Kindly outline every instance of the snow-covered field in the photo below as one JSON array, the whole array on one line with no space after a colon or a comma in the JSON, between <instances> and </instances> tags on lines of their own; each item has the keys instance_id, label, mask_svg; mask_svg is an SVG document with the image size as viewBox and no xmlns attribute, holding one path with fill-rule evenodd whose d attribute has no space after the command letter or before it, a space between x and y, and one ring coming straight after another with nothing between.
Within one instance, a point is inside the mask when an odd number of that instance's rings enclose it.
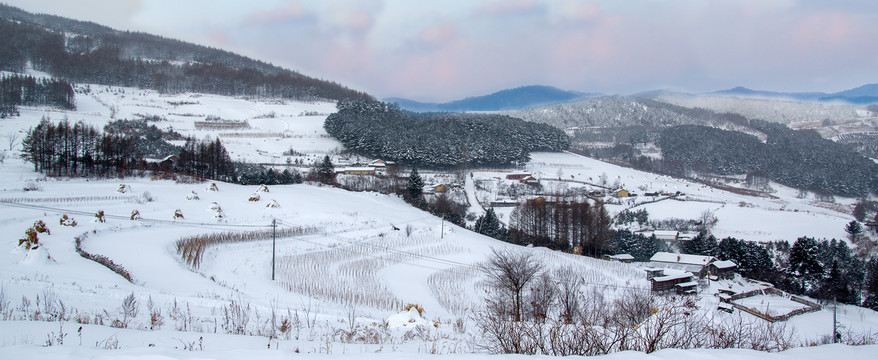
<instances>
[{"instance_id":1,"label":"snow-covered field","mask_svg":"<svg viewBox=\"0 0 878 360\"><path fill-rule=\"evenodd\" d=\"M797 198L798 191L772 182L771 187L775 190L769 198L743 195L662 175L646 173L570 153L533 153L531 162L522 170L541 180L544 192L551 193L584 187L589 190L603 190L599 185L612 189L625 189L640 195L632 198L617 198L607 197L607 208L613 214L628 209L632 210L647 209L650 220L660 220L672 218L687 219L696 219L706 211L712 212L718 220L713 232L719 239L729 236L749 241L795 241L798 237L809 236L821 239L845 239L844 226L853 219L851 213L855 199L836 198L836 203L823 203L816 200L813 195L803 198ZM475 180L491 182L506 182L504 173L483 171L474 173ZM685 194L675 199L644 197L645 192L674 193L679 192ZM496 194L482 194L477 195L481 201L491 201L496 199ZM512 208L498 208L497 212L507 216Z\"/></svg>"},{"instance_id":2,"label":"snow-covered field","mask_svg":"<svg viewBox=\"0 0 878 360\"><path fill-rule=\"evenodd\" d=\"M0 230L4 235L0 248L0 314L0 354L2 358L278 358L301 354L365 358L410 358L419 354L445 354L450 358L484 356L471 315L481 305L484 291L478 266L492 249L514 247L442 222L390 195L356 193L314 185L271 186L257 201L248 201L258 187L219 183L213 192L207 183L183 183L145 178L103 179L59 179L43 177L15 156L24 131L45 116L55 121L65 118L101 127L110 120L157 116L166 119L153 124L200 138L219 135L234 159L281 165L287 163L283 152L293 147L307 164L341 146L322 130L322 121L334 108L334 103L304 103L191 94L168 96L145 90L91 86L91 94L77 96L78 111L22 107L22 116L0 121L5 159L0 165ZM605 174L609 182L638 191L685 191L687 202L668 200L645 205L652 218L692 218L709 209L719 218L715 233L750 240L792 240L801 235L842 238L850 215L806 199L796 199L794 191L774 185L776 198L754 198L611 165L572 154L536 153L526 169L543 178L559 177L591 182ZM627 352L609 355L607 359L751 359L818 359L841 353L852 359L872 358L877 346L853 347L834 345L769 354L742 350L664 350L649 355ZM627 265L536 249L515 249L532 252L548 266L574 266L590 286L601 287L610 298L623 288L648 288L643 272ZM187 265L177 253L176 242L181 238L209 234L269 231L275 219L278 230L304 228L306 234L276 238L275 281L271 281L273 241L269 238L208 247L198 267ZM832 313L824 309L789 320L802 342L818 339L830 332ZM857 332L878 332L878 314L862 308L840 306L839 321ZM39 234L40 248L28 252L16 245L28 227L41 219L52 232ZM76 254L76 237L84 251L105 256L132 274L130 282L99 264ZM196 129L195 122L210 117L247 122L248 128L229 130ZM136 300L138 312L126 317L122 308L126 298ZM698 304L713 310L717 300L707 292ZM639 204L634 200L609 207L614 213ZM64 214L78 222L76 227L59 224ZM416 303L425 313L402 309ZM287 332L271 326L287 321ZM94 213L105 213L105 222L96 221ZM841 209L853 200L839 199ZM130 219L136 209L141 219ZM184 218L173 219L178 209Z\"/></svg>"}]
</instances>

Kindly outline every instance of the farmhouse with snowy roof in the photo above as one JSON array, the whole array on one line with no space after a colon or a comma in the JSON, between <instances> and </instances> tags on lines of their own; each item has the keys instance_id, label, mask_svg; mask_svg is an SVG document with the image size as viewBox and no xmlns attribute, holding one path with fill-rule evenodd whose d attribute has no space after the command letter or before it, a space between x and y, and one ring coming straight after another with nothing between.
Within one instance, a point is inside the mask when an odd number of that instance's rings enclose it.
<instances>
[{"instance_id":1,"label":"farmhouse with snowy roof","mask_svg":"<svg viewBox=\"0 0 878 360\"><path fill-rule=\"evenodd\" d=\"M621 262L626 263L631 263L634 259L635 258L631 255L626 253L626 254L604 255L605 260Z\"/></svg>"},{"instance_id":2,"label":"farmhouse with snowy roof","mask_svg":"<svg viewBox=\"0 0 878 360\"><path fill-rule=\"evenodd\" d=\"M721 279L730 279L734 277L734 274L737 268L737 264L735 262L728 260L722 260L720 261L715 261L709 264L708 269L709 273L713 276L715 276Z\"/></svg>"},{"instance_id":3,"label":"farmhouse with snowy roof","mask_svg":"<svg viewBox=\"0 0 878 360\"><path fill-rule=\"evenodd\" d=\"M699 277L703 277L707 274L709 265L717 259L711 256L670 253L668 252L658 252L650 259L646 266L656 268L668 269L685 271L693 273Z\"/></svg>"},{"instance_id":4,"label":"farmhouse with snowy roof","mask_svg":"<svg viewBox=\"0 0 878 360\"><path fill-rule=\"evenodd\" d=\"M532 177L533 176L529 173L523 172L518 172L514 173L511 173L506 175L505 179L508 180L515 180L519 181L528 177Z\"/></svg>"},{"instance_id":5,"label":"farmhouse with snowy roof","mask_svg":"<svg viewBox=\"0 0 878 360\"><path fill-rule=\"evenodd\" d=\"M675 274L657 277L650 279L652 291L663 294L674 292L678 294L690 294L696 292L697 283L691 273L686 272L678 274Z\"/></svg>"}]
</instances>

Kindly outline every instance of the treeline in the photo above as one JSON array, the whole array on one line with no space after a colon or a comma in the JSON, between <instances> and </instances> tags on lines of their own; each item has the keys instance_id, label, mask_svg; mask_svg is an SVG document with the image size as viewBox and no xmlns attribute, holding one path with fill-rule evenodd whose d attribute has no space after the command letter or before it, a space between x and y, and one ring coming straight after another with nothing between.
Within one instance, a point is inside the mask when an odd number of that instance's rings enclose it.
<instances>
[{"instance_id":1,"label":"treeline","mask_svg":"<svg viewBox=\"0 0 878 360\"><path fill-rule=\"evenodd\" d=\"M138 137L118 132L103 132L80 121L72 125L65 119L55 124L44 117L37 126L29 130L22 143L24 159L34 164L35 171L55 176L88 176L105 177L129 175L136 170L165 171L174 171L193 176L228 181L236 181L235 167L225 149L218 139L211 141L197 141L189 137L184 147L179 150L176 167L162 168L162 164L146 162L137 147Z\"/></svg>"},{"instance_id":2,"label":"treeline","mask_svg":"<svg viewBox=\"0 0 878 360\"><path fill-rule=\"evenodd\" d=\"M509 242L524 245L530 245L546 247L551 249L575 252L597 257L610 250L614 232L609 228L613 221L600 201L591 203L586 200L576 200L551 202L541 198L518 204L510 216Z\"/></svg>"},{"instance_id":3,"label":"treeline","mask_svg":"<svg viewBox=\"0 0 878 360\"><path fill-rule=\"evenodd\" d=\"M179 160L176 166L177 171L200 178L206 178L230 182L236 182L237 178L234 164L231 159L227 151L218 138L212 141L202 141L189 137L179 154Z\"/></svg>"},{"instance_id":4,"label":"treeline","mask_svg":"<svg viewBox=\"0 0 878 360\"><path fill-rule=\"evenodd\" d=\"M29 106L53 106L65 109L75 109L74 90L70 83L63 80L42 78L38 79L32 76L24 76L13 74L0 77L0 119L14 115L18 115L17 107L22 105Z\"/></svg>"},{"instance_id":5,"label":"treeline","mask_svg":"<svg viewBox=\"0 0 878 360\"><path fill-rule=\"evenodd\" d=\"M508 229L501 224L493 208L487 209L486 213L477 219L471 230L484 235L515 244L537 246L595 257L608 253L614 253L617 247L614 243L614 232L611 228L612 220L601 202L589 202L583 199L562 199L558 201L547 201L542 197L526 201L517 205L511 214Z\"/></svg>"},{"instance_id":6,"label":"treeline","mask_svg":"<svg viewBox=\"0 0 878 360\"><path fill-rule=\"evenodd\" d=\"M22 143L24 159L34 164L35 171L58 176L112 176L118 174L127 174L138 167L143 158L136 152L133 138L125 135L104 134L92 126L86 125L81 121L71 125L66 119L55 124L43 117L38 125L29 131Z\"/></svg>"},{"instance_id":7,"label":"treeline","mask_svg":"<svg viewBox=\"0 0 878 360\"><path fill-rule=\"evenodd\" d=\"M297 99L318 99L371 98L367 94L349 89L333 82L308 77L295 72L222 51L141 33L120 32L96 25L57 18L60 22L47 21L40 15L31 15L14 8L3 6L0 11L0 39L0 69L21 73L29 62L37 70L77 82L154 89L161 92L174 93L190 91L230 96L264 96Z\"/></svg>"},{"instance_id":8,"label":"treeline","mask_svg":"<svg viewBox=\"0 0 878 360\"><path fill-rule=\"evenodd\" d=\"M752 120L749 127L766 135L767 139L764 143L752 135L704 126L690 125L674 126L663 131L657 144L661 148L663 160L659 161L640 159L634 163L635 167L683 176L689 171L703 171L718 174L737 174L759 172L771 179L785 185L810 191L852 197L878 193L878 165L847 147L821 137L812 131L795 131L783 125L756 120Z\"/></svg>"},{"instance_id":9,"label":"treeline","mask_svg":"<svg viewBox=\"0 0 878 360\"><path fill-rule=\"evenodd\" d=\"M502 115L458 113L417 113L401 110L398 105L366 100L344 100L337 103L338 111L327 117L324 127L329 134L343 143L348 149L371 156L423 167L440 168L470 165L499 166L527 162L531 151L561 151L569 147L569 140L563 131L547 125L528 122Z\"/></svg>"},{"instance_id":10,"label":"treeline","mask_svg":"<svg viewBox=\"0 0 878 360\"><path fill-rule=\"evenodd\" d=\"M165 130L159 129L155 124L149 124L149 119L157 121L162 119L154 116L153 118L132 120L122 119L112 121L103 127L105 133L125 135L135 138L135 143L136 151L144 157L163 158L169 155L179 154L180 150L179 146L172 145L168 140L186 140L181 134L173 130Z\"/></svg>"}]
</instances>

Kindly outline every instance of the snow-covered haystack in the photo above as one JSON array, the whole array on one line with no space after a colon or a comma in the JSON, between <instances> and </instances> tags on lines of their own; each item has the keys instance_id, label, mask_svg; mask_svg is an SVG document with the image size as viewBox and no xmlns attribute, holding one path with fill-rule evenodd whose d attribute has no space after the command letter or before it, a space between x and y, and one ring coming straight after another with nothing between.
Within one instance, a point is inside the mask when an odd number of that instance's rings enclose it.
<instances>
[{"instance_id":1,"label":"snow-covered haystack","mask_svg":"<svg viewBox=\"0 0 878 360\"><path fill-rule=\"evenodd\" d=\"M256 193L268 193L269 191L268 187L266 185L262 184L261 184L256 191Z\"/></svg>"},{"instance_id":2,"label":"snow-covered haystack","mask_svg":"<svg viewBox=\"0 0 878 360\"><path fill-rule=\"evenodd\" d=\"M266 204L266 208L279 208L280 206L278 202L276 200L272 199Z\"/></svg>"},{"instance_id":3,"label":"snow-covered haystack","mask_svg":"<svg viewBox=\"0 0 878 360\"><path fill-rule=\"evenodd\" d=\"M189 200L198 200L200 199L198 195L195 191L193 191L188 195L187 195L186 199Z\"/></svg>"},{"instance_id":4,"label":"snow-covered haystack","mask_svg":"<svg viewBox=\"0 0 878 360\"><path fill-rule=\"evenodd\" d=\"M225 218L224 217L224 213L221 206L216 202L213 202L209 205L207 210L213 212L214 214L214 218L219 219Z\"/></svg>"},{"instance_id":5,"label":"snow-covered haystack","mask_svg":"<svg viewBox=\"0 0 878 360\"><path fill-rule=\"evenodd\" d=\"M414 306L406 310L400 311L400 312L389 316L386 320L386 324L388 328L405 328L426 327L435 326L435 323L426 319L422 315L422 310Z\"/></svg>"},{"instance_id":6,"label":"snow-covered haystack","mask_svg":"<svg viewBox=\"0 0 878 360\"><path fill-rule=\"evenodd\" d=\"M259 201L261 198L259 194L258 193L254 193L252 194L251 194L248 200L248 201L255 202Z\"/></svg>"},{"instance_id":7,"label":"snow-covered haystack","mask_svg":"<svg viewBox=\"0 0 878 360\"><path fill-rule=\"evenodd\" d=\"M34 265L38 265L51 264L55 262L44 246L41 246L28 250L23 246L19 246L14 251L22 254L23 256L19 262L19 264Z\"/></svg>"},{"instance_id":8,"label":"snow-covered haystack","mask_svg":"<svg viewBox=\"0 0 878 360\"><path fill-rule=\"evenodd\" d=\"M216 183L211 183L206 189L206 191L210 191L214 192L219 191L218 187Z\"/></svg>"}]
</instances>

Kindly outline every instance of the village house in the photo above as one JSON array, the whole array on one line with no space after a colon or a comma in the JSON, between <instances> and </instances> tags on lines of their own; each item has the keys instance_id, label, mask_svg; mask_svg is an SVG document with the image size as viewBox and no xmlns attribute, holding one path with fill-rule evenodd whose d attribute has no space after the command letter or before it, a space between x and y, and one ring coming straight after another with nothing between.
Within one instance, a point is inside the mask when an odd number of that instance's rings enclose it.
<instances>
[{"instance_id":1,"label":"village house","mask_svg":"<svg viewBox=\"0 0 878 360\"><path fill-rule=\"evenodd\" d=\"M615 255L604 255L604 260L615 261L625 263L631 263L634 259L633 255L627 254L617 254Z\"/></svg>"},{"instance_id":2,"label":"village house","mask_svg":"<svg viewBox=\"0 0 878 360\"><path fill-rule=\"evenodd\" d=\"M528 177L532 177L533 176L529 173L512 173L506 175L506 180L515 180L520 181Z\"/></svg>"},{"instance_id":3,"label":"village house","mask_svg":"<svg viewBox=\"0 0 878 360\"><path fill-rule=\"evenodd\" d=\"M527 176L519 180L520 183L530 185L537 185L539 184L539 180L532 176Z\"/></svg>"},{"instance_id":4,"label":"village house","mask_svg":"<svg viewBox=\"0 0 878 360\"><path fill-rule=\"evenodd\" d=\"M700 278L705 276L709 270L708 266L717 259L711 256L692 255L690 254L679 254L664 252L658 252L644 265L648 267L683 271L690 272Z\"/></svg>"},{"instance_id":5,"label":"village house","mask_svg":"<svg viewBox=\"0 0 878 360\"><path fill-rule=\"evenodd\" d=\"M346 175L375 175L376 171L374 167L347 167L345 168L341 168L336 172Z\"/></svg>"},{"instance_id":6,"label":"village house","mask_svg":"<svg viewBox=\"0 0 878 360\"><path fill-rule=\"evenodd\" d=\"M671 293L682 294L691 294L697 291L697 283L694 279L693 274L689 273L679 273L681 274L676 274L657 277L650 279L652 291L661 294L667 294Z\"/></svg>"},{"instance_id":7,"label":"village house","mask_svg":"<svg viewBox=\"0 0 878 360\"><path fill-rule=\"evenodd\" d=\"M388 164L386 161L378 159L373 161L366 165L374 169L374 173L380 175L386 174L386 171Z\"/></svg>"},{"instance_id":8,"label":"village house","mask_svg":"<svg viewBox=\"0 0 878 360\"><path fill-rule=\"evenodd\" d=\"M734 274L737 269L737 265L735 262L728 260L724 260L720 261L715 261L709 264L708 270L710 275L715 276L719 279L730 279L734 277Z\"/></svg>"}]
</instances>

